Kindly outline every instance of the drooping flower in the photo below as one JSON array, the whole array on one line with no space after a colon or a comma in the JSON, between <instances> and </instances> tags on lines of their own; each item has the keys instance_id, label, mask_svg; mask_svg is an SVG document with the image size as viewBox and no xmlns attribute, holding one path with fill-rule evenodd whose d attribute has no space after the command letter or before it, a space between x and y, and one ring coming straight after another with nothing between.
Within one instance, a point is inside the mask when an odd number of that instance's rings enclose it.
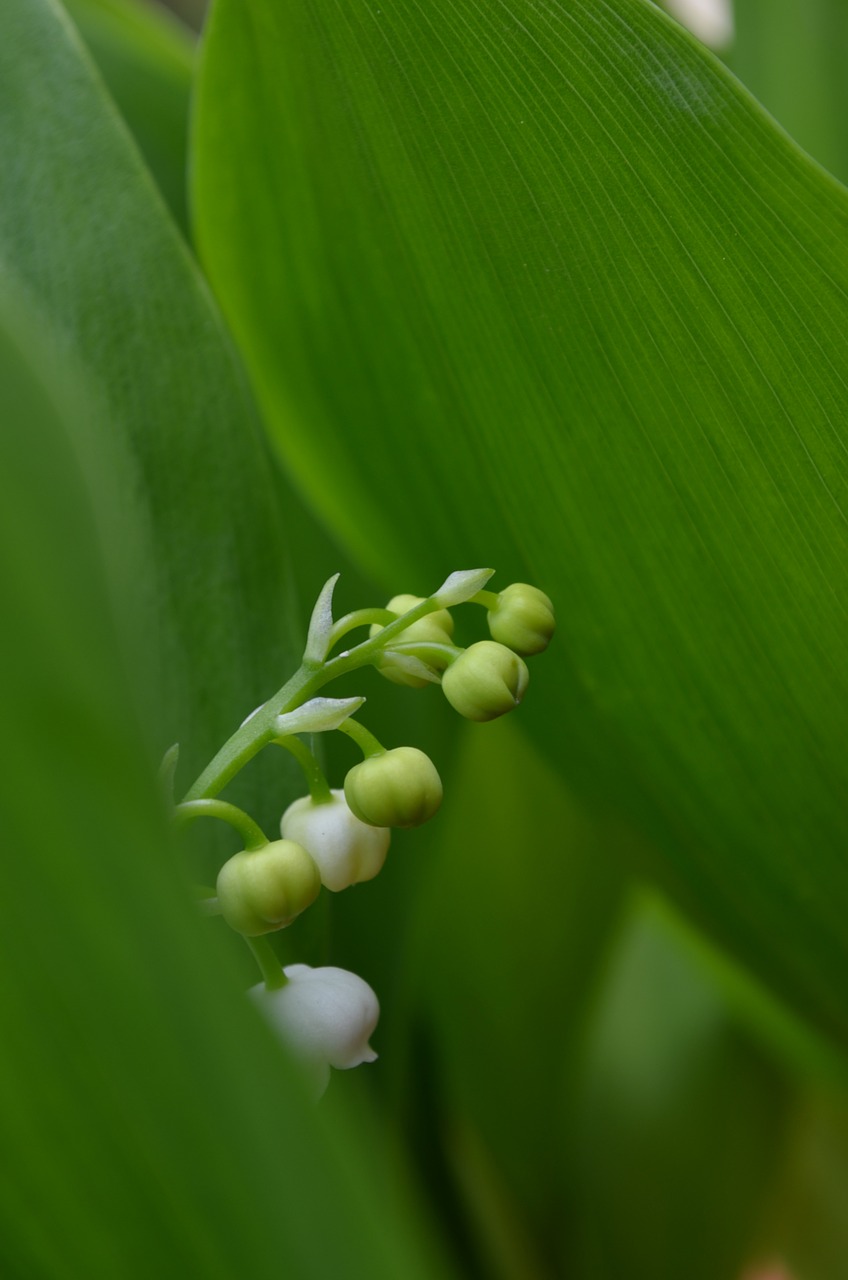
<instances>
[{"instance_id":1,"label":"drooping flower","mask_svg":"<svg viewBox=\"0 0 848 1280\"><path fill-rule=\"evenodd\" d=\"M365 824L352 812L341 789L333 789L329 801L316 803L308 796L298 799L286 809L281 821L281 832L284 838L295 841L308 851L317 865L323 884L335 893L351 885L369 880L378 874L385 861L391 838L390 829Z\"/></svg>"},{"instance_id":2,"label":"drooping flower","mask_svg":"<svg viewBox=\"0 0 848 1280\"><path fill-rule=\"evenodd\" d=\"M317 1096L323 1093L329 1081L330 1068L347 1069L375 1060L377 1055L368 1042L379 1018L379 1003L373 990L364 980L349 971L333 966L314 968L300 963L285 967L287 986L270 991L261 983L249 991L269 1022L304 1066Z\"/></svg>"},{"instance_id":3,"label":"drooping flower","mask_svg":"<svg viewBox=\"0 0 848 1280\"><path fill-rule=\"evenodd\" d=\"M320 892L321 882L318 868L309 853L300 845L290 840L280 840L234 854L222 867L217 879L217 895L222 915L232 928L248 937L255 937L285 927L314 901Z\"/></svg>"},{"instance_id":4,"label":"drooping flower","mask_svg":"<svg viewBox=\"0 0 848 1280\"><path fill-rule=\"evenodd\" d=\"M406 828L418 826L432 818L439 809L442 799L442 784L434 764L426 754L414 747L401 746L367 758L351 768L345 779L344 790L348 805L360 820L372 826Z\"/></svg>"},{"instance_id":5,"label":"drooping flower","mask_svg":"<svg viewBox=\"0 0 848 1280\"><path fill-rule=\"evenodd\" d=\"M459 714L470 720L484 722L494 719L514 709L521 701L527 689L529 675L526 665L518 655L502 644L492 641L480 641L466 649L444 674L441 687L447 699Z\"/></svg>"},{"instance_id":6,"label":"drooping flower","mask_svg":"<svg viewBox=\"0 0 848 1280\"><path fill-rule=\"evenodd\" d=\"M545 650L553 637L556 625L552 602L546 594L535 587L524 583L513 583L500 592L495 603L488 613L488 625L493 640L506 646L519 655L528 656L538 654Z\"/></svg>"}]
</instances>

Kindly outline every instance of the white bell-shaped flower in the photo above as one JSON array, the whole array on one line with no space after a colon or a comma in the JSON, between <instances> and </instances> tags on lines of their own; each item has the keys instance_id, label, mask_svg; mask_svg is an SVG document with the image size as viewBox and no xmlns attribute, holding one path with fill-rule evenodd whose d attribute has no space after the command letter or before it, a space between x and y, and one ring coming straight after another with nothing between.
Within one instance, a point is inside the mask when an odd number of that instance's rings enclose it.
<instances>
[{"instance_id":1,"label":"white bell-shaped flower","mask_svg":"<svg viewBox=\"0 0 848 1280\"><path fill-rule=\"evenodd\" d=\"M392 834L388 828L372 826L361 821L352 812L342 790L332 790L330 801L316 804L310 797L303 797L288 807L281 820L281 829L284 839L295 841L309 852L317 866L323 884L334 892L375 877L384 865Z\"/></svg>"},{"instance_id":2,"label":"white bell-shaped flower","mask_svg":"<svg viewBox=\"0 0 848 1280\"><path fill-rule=\"evenodd\" d=\"M262 983L252 988L250 993L271 1025L305 1067L318 1097L323 1093L329 1080L329 1068L348 1069L378 1058L368 1041L379 1019L379 1003L373 990L364 980L351 972L332 966L315 968L302 964L294 964L284 969L288 982L284 987L269 991Z\"/></svg>"}]
</instances>

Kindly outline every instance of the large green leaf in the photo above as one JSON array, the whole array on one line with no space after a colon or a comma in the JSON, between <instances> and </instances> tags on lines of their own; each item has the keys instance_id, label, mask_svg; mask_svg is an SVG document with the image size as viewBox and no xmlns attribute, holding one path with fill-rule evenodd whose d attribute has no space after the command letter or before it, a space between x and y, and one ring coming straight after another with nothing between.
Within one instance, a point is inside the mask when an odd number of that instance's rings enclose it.
<instances>
[{"instance_id":1,"label":"large green leaf","mask_svg":"<svg viewBox=\"0 0 848 1280\"><path fill-rule=\"evenodd\" d=\"M287 577L288 550L282 531L277 498L249 392L217 312L112 104L102 90L74 30L51 0L10 0L4 5L0 63L0 117L4 162L0 169L0 265L55 330L60 343L77 361L87 381L93 410L79 431L78 447L91 463L103 538L115 579L132 583L133 616L128 624L152 737L161 752L177 738L182 744L181 776L189 781L248 712L285 680L296 652ZM259 761L238 793L263 821L280 812L280 761ZM93 463L108 458L108 484Z\"/></svg>"},{"instance_id":2,"label":"large green leaf","mask_svg":"<svg viewBox=\"0 0 848 1280\"><path fill-rule=\"evenodd\" d=\"M572 1230L563 1243L576 1274L604 1280L627 1276L700 1280L736 1280L754 1252L766 1195L773 1188L786 1140L792 1089L781 1064L767 1058L733 1016L709 977L680 946L660 913L643 907L633 911L621 938L587 1039L582 1071L571 1098L562 1138L563 1158L572 1168Z\"/></svg>"},{"instance_id":3,"label":"large green leaf","mask_svg":"<svg viewBox=\"0 0 848 1280\"><path fill-rule=\"evenodd\" d=\"M66 0L66 5L136 141L170 209L181 228L187 231L186 187L187 183L186 160L189 104L194 48L189 32L164 11L140 0Z\"/></svg>"},{"instance_id":4,"label":"large green leaf","mask_svg":"<svg viewBox=\"0 0 848 1280\"><path fill-rule=\"evenodd\" d=\"M848 1116L844 1099L817 1090L805 1099L795 1118L792 1152L763 1225L764 1244L760 1252L764 1258L784 1258L791 1274L808 1280L842 1280L848 1253L848 1228L844 1208L848 1194Z\"/></svg>"},{"instance_id":5,"label":"large green leaf","mask_svg":"<svg viewBox=\"0 0 848 1280\"><path fill-rule=\"evenodd\" d=\"M845 121L848 98L844 68L848 42L848 10L842 0L734 0L736 38L727 60L734 70L798 143L805 147L812 156L842 180L848 179L848 134Z\"/></svg>"},{"instance_id":6,"label":"large green leaf","mask_svg":"<svg viewBox=\"0 0 848 1280\"><path fill-rule=\"evenodd\" d=\"M2 894L0 898L0 1006L4 1034L0 1056L0 1270L4 1276L112 1280L116 1277L382 1277L444 1275L446 1263L430 1266L428 1245L409 1228L403 1199L391 1188L363 1128L317 1110L234 979L208 922L195 917L148 764L115 618L115 588L108 590L89 499L93 463L83 481L70 414L89 411L75 384L53 380L47 393L6 331L4 307L0 344L3 431L0 443L0 588L7 619L0 632Z\"/></svg>"},{"instance_id":7,"label":"large green leaf","mask_svg":"<svg viewBox=\"0 0 848 1280\"><path fill-rule=\"evenodd\" d=\"M593 822L576 803L555 773L507 721L488 729L469 727L450 779L443 814L434 822L416 874L419 887L402 952L406 999L397 1023L406 1044L396 1043L385 1064L394 1070L399 1102L422 1162L445 1166L435 1185L442 1198L454 1197L492 1275L533 1277L545 1254L557 1254L563 1223L563 1148L555 1119L562 1081L573 1069L581 1044L588 1008L618 920L625 884L618 860L623 833Z\"/></svg>"},{"instance_id":8,"label":"large green leaf","mask_svg":"<svg viewBox=\"0 0 848 1280\"><path fill-rule=\"evenodd\" d=\"M662 850L656 870L718 935L843 1041L848 1037L848 948L842 908L847 896L848 689L844 652L847 565L844 334L848 322L847 197L799 153L719 64L659 11L636 0L508 0L369 6L358 0L218 0L208 32L196 114L195 199L200 250L251 369L274 441L316 505L370 567L416 590L455 563L491 563L545 587L560 606L560 639L534 672L528 721L565 776L587 797L628 814Z\"/></svg>"}]
</instances>

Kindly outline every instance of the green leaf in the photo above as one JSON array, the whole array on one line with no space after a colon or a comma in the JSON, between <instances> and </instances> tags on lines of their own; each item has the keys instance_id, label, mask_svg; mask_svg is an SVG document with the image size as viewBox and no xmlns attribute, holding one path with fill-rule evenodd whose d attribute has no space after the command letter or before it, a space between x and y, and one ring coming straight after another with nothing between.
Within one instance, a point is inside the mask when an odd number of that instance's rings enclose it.
<instances>
[{"instance_id":1,"label":"green leaf","mask_svg":"<svg viewBox=\"0 0 848 1280\"><path fill-rule=\"evenodd\" d=\"M708 975L694 964L656 910L641 903L632 912L610 965L610 973L589 1032L579 1081L569 1102L569 1118L562 1141L565 1160L572 1166L573 1205L568 1259L576 1274L602 1278L628 1275L653 1280L712 1280L739 1276L750 1257L767 1193L771 1191L784 1147L793 1092L780 1064L768 1059L735 1020Z\"/></svg>"},{"instance_id":2,"label":"green leaf","mask_svg":"<svg viewBox=\"0 0 848 1280\"><path fill-rule=\"evenodd\" d=\"M164 10L138 0L65 0L65 5L135 139L180 229L189 232L186 199L188 114L194 52L194 44L187 30Z\"/></svg>"},{"instance_id":3,"label":"green leaf","mask_svg":"<svg viewBox=\"0 0 848 1280\"><path fill-rule=\"evenodd\" d=\"M845 53L848 46L848 11L842 0L734 0L736 38L727 60L736 73L800 145L841 180L848 180L848 132L845 125L848 96L844 71Z\"/></svg>"},{"instance_id":4,"label":"green leaf","mask_svg":"<svg viewBox=\"0 0 848 1280\"><path fill-rule=\"evenodd\" d=\"M232 975L215 923L195 916L151 772L115 621L115 582L108 583L89 499L93 468L80 468L73 415L90 410L76 383L53 375L46 390L32 370L50 365L49 353L16 314L13 330L28 335L26 357L8 335L6 307L0 322L0 390L4 428L0 442L0 590L8 623L0 629L0 699L3 704L0 793L0 837L5 855L0 905L0 1000L4 1041L0 1061L0 1271L8 1276L113 1277L352 1277L445 1275L445 1262L436 1265L372 1150L366 1128L315 1107Z\"/></svg>"},{"instance_id":5,"label":"green leaf","mask_svg":"<svg viewBox=\"0 0 848 1280\"><path fill-rule=\"evenodd\" d=\"M125 626L152 742L159 752L181 741L179 785L187 785L249 711L283 683L298 653L287 574L288 555L273 482L248 389L223 325L116 112L102 91L73 29L50 0L11 0L4 7L0 68L0 123L5 159L0 171L0 264L83 372L93 408L85 421L76 424L114 580L132 583L132 614ZM283 804L281 762L265 758L234 792L262 823L277 819Z\"/></svg>"},{"instance_id":6,"label":"green leaf","mask_svg":"<svg viewBox=\"0 0 848 1280\"><path fill-rule=\"evenodd\" d=\"M196 112L195 201L201 254L250 366L274 442L318 509L371 569L414 592L458 564L491 563L548 591L560 609L560 638L534 667L524 718L569 782L596 804L613 805L657 843L656 871L700 920L845 1045L848 1040L848 947L842 906L848 898L848 691L844 647L848 553L843 334L848 326L845 193L802 156L713 58L659 11L636 0L515 0L372 7L355 0L218 0L208 31Z\"/></svg>"},{"instance_id":7,"label":"green leaf","mask_svg":"<svg viewBox=\"0 0 848 1280\"><path fill-rule=\"evenodd\" d=\"M763 1258L784 1258L790 1275L803 1277L807 1280L841 1280L848 1254L848 1229L844 1209L848 1192L848 1113L844 1098L820 1090L803 1099L794 1118L792 1151L767 1213L762 1234L767 1246L761 1249Z\"/></svg>"},{"instance_id":8,"label":"green leaf","mask_svg":"<svg viewBox=\"0 0 848 1280\"><path fill-rule=\"evenodd\" d=\"M397 1016L408 1043L388 1055L406 1111L425 1119L414 1139L422 1149L419 1162L442 1160L447 1169L434 1179L443 1197L450 1186L477 1230L494 1274L535 1276L534 1249L548 1247L564 1202L563 1156L555 1121L562 1082L571 1073L581 1042L588 1006L618 918L625 882L626 837L612 826L592 823L547 764L509 723L470 727L451 775L443 812L430 827L430 849L406 854L420 860L414 909L405 931L404 1004Z\"/></svg>"}]
</instances>

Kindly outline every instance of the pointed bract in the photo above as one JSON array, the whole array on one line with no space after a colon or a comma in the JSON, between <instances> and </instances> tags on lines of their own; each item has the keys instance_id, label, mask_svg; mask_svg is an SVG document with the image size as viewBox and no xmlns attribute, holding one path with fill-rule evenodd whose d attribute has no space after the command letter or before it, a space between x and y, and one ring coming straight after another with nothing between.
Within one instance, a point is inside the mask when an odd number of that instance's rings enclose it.
<instances>
[{"instance_id":1,"label":"pointed bract","mask_svg":"<svg viewBox=\"0 0 848 1280\"><path fill-rule=\"evenodd\" d=\"M495 572L491 569L478 569L466 571L456 571L451 573L439 589L431 598L444 608L448 608L463 603L471 598L483 589Z\"/></svg>"},{"instance_id":2,"label":"pointed bract","mask_svg":"<svg viewBox=\"0 0 848 1280\"><path fill-rule=\"evenodd\" d=\"M344 699L316 697L292 711L280 715L276 718L274 726L277 736L284 737L295 734L328 732L336 729L365 703L365 697L355 697Z\"/></svg>"},{"instance_id":3,"label":"pointed bract","mask_svg":"<svg viewBox=\"0 0 848 1280\"><path fill-rule=\"evenodd\" d=\"M324 661L327 655L334 620L332 609L334 589L341 574L337 573L328 579L324 585L314 605L310 621L304 657L304 661L320 663Z\"/></svg>"}]
</instances>

